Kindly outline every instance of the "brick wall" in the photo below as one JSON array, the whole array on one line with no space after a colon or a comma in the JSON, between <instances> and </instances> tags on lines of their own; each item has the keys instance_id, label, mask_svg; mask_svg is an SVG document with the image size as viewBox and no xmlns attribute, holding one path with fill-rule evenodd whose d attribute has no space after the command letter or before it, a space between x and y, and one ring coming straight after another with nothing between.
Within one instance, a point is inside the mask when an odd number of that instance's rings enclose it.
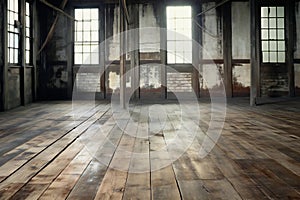
<instances>
[{"instance_id":1,"label":"brick wall","mask_svg":"<svg viewBox=\"0 0 300 200\"><path fill-rule=\"evenodd\" d=\"M78 92L100 92L100 73L77 73L76 78L76 88Z\"/></svg>"},{"instance_id":2,"label":"brick wall","mask_svg":"<svg viewBox=\"0 0 300 200\"><path fill-rule=\"evenodd\" d=\"M192 92L192 82L191 77L192 79L192 74L190 73L168 73L167 76L167 87L169 92Z\"/></svg>"}]
</instances>

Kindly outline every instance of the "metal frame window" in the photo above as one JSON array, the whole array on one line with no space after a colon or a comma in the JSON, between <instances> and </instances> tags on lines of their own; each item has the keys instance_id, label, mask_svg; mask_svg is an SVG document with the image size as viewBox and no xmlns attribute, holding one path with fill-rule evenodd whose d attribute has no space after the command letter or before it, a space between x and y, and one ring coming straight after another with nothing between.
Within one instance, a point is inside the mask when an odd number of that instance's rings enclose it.
<instances>
[{"instance_id":1,"label":"metal frame window","mask_svg":"<svg viewBox=\"0 0 300 200\"><path fill-rule=\"evenodd\" d=\"M188 63L192 63L192 10L191 6L167 6L166 12L167 20L167 29L169 30L167 33L167 64Z\"/></svg>"},{"instance_id":2,"label":"metal frame window","mask_svg":"<svg viewBox=\"0 0 300 200\"><path fill-rule=\"evenodd\" d=\"M99 64L99 8L75 8L75 19L78 21L75 21L75 30L74 37L75 35L74 52L74 64Z\"/></svg>"},{"instance_id":3,"label":"metal frame window","mask_svg":"<svg viewBox=\"0 0 300 200\"><path fill-rule=\"evenodd\" d=\"M17 27L15 27L15 24L18 20L19 22L19 4L18 0L8 0L7 16L8 34L8 63L13 64L18 64L19 62L19 31Z\"/></svg>"},{"instance_id":4,"label":"metal frame window","mask_svg":"<svg viewBox=\"0 0 300 200\"><path fill-rule=\"evenodd\" d=\"M261 39L262 61L264 63L285 63L286 58L285 35L285 29L284 6L265 6L261 8Z\"/></svg>"},{"instance_id":5,"label":"metal frame window","mask_svg":"<svg viewBox=\"0 0 300 200\"><path fill-rule=\"evenodd\" d=\"M25 58L26 64L31 64L32 62L32 55L31 51L32 47L32 37L31 22L32 24L31 17L31 6L29 2L26 2L25 19L25 36L26 40L25 47Z\"/></svg>"}]
</instances>

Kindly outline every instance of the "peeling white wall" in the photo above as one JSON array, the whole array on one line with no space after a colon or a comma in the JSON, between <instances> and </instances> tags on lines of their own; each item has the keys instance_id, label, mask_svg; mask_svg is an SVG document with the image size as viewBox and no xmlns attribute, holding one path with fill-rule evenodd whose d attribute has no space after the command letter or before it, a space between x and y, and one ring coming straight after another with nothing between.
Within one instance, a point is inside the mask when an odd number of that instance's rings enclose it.
<instances>
[{"instance_id":1,"label":"peeling white wall","mask_svg":"<svg viewBox=\"0 0 300 200\"><path fill-rule=\"evenodd\" d=\"M139 5L139 23L140 31L139 35L140 39L140 52L159 52L160 50L160 30L159 25L155 16L154 10L152 4L143 4ZM148 28L151 27L151 29L142 29L144 28Z\"/></svg>"},{"instance_id":2,"label":"peeling white wall","mask_svg":"<svg viewBox=\"0 0 300 200\"><path fill-rule=\"evenodd\" d=\"M250 71L251 67L250 64L241 64L239 65L234 65L233 68L233 76L237 84L239 84L244 87L250 87L251 85L251 81L250 77L251 69Z\"/></svg>"},{"instance_id":3,"label":"peeling white wall","mask_svg":"<svg viewBox=\"0 0 300 200\"><path fill-rule=\"evenodd\" d=\"M251 49L250 44L250 9L249 2L232 2L232 58L235 59L250 59L250 53Z\"/></svg>"},{"instance_id":4,"label":"peeling white wall","mask_svg":"<svg viewBox=\"0 0 300 200\"><path fill-rule=\"evenodd\" d=\"M113 28L113 36L107 39L108 51L108 59L112 61L114 60L118 60L120 55L120 38L118 34L119 34L120 30L119 12L119 6L116 5L114 9L114 13Z\"/></svg>"},{"instance_id":5,"label":"peeling white wall","mask_svg":"<svg viewBox=\"0 0 300 200\"><path fill-rule=\"evenodd\" d=\"M203 47L204 49L210 57L210 58L203 57L205 58L202 59L221 59L223 58L222 41L222 33L220 17L218 20L216 9L213 9L209 11L202 15L203 17L203 34L202 38L203 42ZM215 3L205 3L201 6L203 11L215 6Z\"/></svg>"},{"instance_id":6,"label":"peeling white wall","mask_svg":"<svg viewBox=\"0 0 300 200\"><path fill-rule=\"evenodd\" d=\"M199 82L200 80L200 85L201 89L209 89L220 86L222 81L222 77L221 73L223 73L223 65L211 64L206 64L204 65L203 65L201 70L200 71L200 77Z\"/></svg>"}]
</instances>

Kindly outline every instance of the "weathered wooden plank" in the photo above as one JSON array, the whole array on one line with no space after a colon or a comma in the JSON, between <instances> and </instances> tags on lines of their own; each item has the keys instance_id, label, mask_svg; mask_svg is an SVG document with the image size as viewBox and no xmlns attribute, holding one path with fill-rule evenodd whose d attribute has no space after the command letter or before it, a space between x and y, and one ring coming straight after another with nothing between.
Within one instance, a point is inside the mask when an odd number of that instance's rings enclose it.
<instances>
[{"instance_id":1,"label":"weathered wooden plank","mask_svg":"<svg viewBox=\"0 0 300 200\"><path fill-rule=\"evenodd\" d=\"M241 167L250 178L258 185L259 185L259 189L267 196L270 198L287 198L296 199L300 197L300 193L296 190L290 186L286 184L283 180L279 179L270 169L262 167L263 166L268 164L269 160L268 159L266 160L235 160Z\"/></svg>"}]
</instances>

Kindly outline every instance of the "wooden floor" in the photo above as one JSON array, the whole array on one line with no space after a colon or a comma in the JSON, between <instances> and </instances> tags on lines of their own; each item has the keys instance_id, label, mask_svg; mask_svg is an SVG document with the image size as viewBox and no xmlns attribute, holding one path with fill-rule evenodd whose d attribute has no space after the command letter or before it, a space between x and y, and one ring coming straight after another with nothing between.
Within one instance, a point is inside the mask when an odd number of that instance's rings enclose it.
<instances>
[{"instance_id":1,"label":"wooden floor","mask_svg":"<svg viewBox=\"0 0 300 200\"><path fill-rule=\"evenodd\" d=\"M162 108L167 111L167 121L162 132L158 134L150 135L146 138L132 137L124 132L116 125L109 102L101 102L93 109L83 109L77 112L82 115L74 120L72 113L72 102L49 102L37 103L0 114L0 199L133 199L256 199L300 199L300 102L297 100L273 104L268 104L256 107L249 107L247 99L235 99L228 104L226 120L222 134L213 150L203 160L199 156L199 152L210 118L210 104L206 102L199 102L202 113L199 125L201 129L197 134L193 144L179 159L162 169L151 170L156 166L170 159L167 154L155 155L153 152L164 147L175 132L176 126L179 122L179 106L175 103L170 102L162 104ZM149 129L149 117L148 112L151 105L137 103L131 106L132 116L137 119L138 126L131 129L131 133L138 135L147 133ZM133 159L129 156L122 157L121 149L125 149L129 152L143 153L144 157L139 159ZM85 142L94 136L99 127L102 131L102 139L93 141L89 146ZM129 170L123 172L114 168L119 165ZM132 173L138 169L145 169L145 173ZM90 152L100 146L102 147L101 151Z\"/></svg>"}]
</instances>

